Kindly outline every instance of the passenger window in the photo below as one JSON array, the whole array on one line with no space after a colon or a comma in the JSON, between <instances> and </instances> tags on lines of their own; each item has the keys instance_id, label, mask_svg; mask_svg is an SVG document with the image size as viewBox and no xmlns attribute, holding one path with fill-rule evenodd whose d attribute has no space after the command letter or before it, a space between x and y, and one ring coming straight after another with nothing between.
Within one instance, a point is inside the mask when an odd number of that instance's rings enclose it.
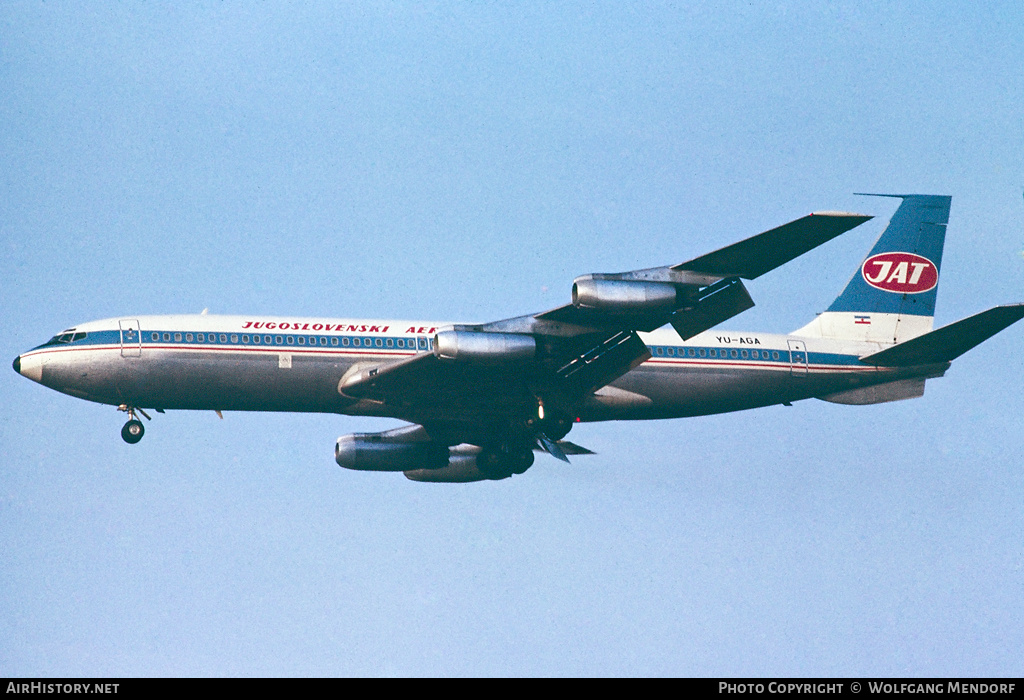
<instances>
[{"instance_id":1,"label":"passenger window","mask_svg":"<svg viewBox=\"0 0 1024 700\"><path fill-rule=\"evenodd\" d=\"M394 347L394 339L388 338L386 341L386 345L389 349Z\"/></svg>"},{"instance_id":2,"label":"passenger window","mask_svg":"<svg viewBox=\"0 0 1024 700\"><path fill-rule=\"evenodd\" d=\"M286 337L286 341L288 345L292 345L296 342L294 337L290 335Z\"/></svg>"},{"instance_id":3,"label":"passenger window","mask_svg":"<svg viewBox=\"0 0 1024 700\"><path fill-rule=\"evenodd\" d=\"M170 337L170 333L165 332L164 334L163 332L163 340L166 342L170 341L171 335Z\"/></svg>"},{"instance_id":4,"label":"passenger window","mask_svg":"<svg viewBox=\"0 0 1024 700\"><path fill-rule=\"evenodd\" d=\"M379 348L384 346L383 345L383 339L379 338L375 338L375 346Z\"/></svg>"},{"instance_id":5,"label":"passenger window","mask_svg":"<svg viewBox=\"0 0 1024 700\"><path fill-rule=\"evenodd\" d=\"M259 344L261 341L261 337L255 334L252 338L254 344ZM243 335L243 339L244 341L244 337Z\"/></svg>"},{"instance_id":6,"label":"passenger window","mask_svg":"<svg viewBox=\"0 0 1024 700\"><path fill-rule=\"evenodd\" d=\"M233 334L229 337L231 337L231 343L237 343L238 341L238 336L237 334Z\"/></svg>"},{"instance_id":7,"label":"passenger window","mask_svg":"<svg viewBox=\"0 0 1024 700\"><path fill-rule=\"evenodd\" d=\"M700 348L702 349L699 349L699 356L701 357L705 357L706 353L705 349L704 348Z\"/></svg>"},{"instance_id":8,"label":"passenger window","mask_svg":"<svg viewBox=\"0 0 1024 700\"><path fill-rule=\"evenodd\" d=\"M740 354L743 359L747 359L748 357L748 351L746 350L742 350Z\"/></svg>"},{"instance_id":9,"label":"passenger window","mask_svg":"<svg viewBox=\"0 0 1024 700\"><path fill-rule=\"evenodd\" d=\"M301 336L300 336L297 338L299 346L300 345L304 345L305 343L305 337Z\"/></svg>"},{"instance_id":10,"label":"passenger window","mask_svg":"<svg viewBox=\"0 0 1024 700\"><path fill-rule=\"evenodd\" d=\"M419 337L417 341L418 347L419 349L423 350L427 349L427 339L423 337Z\"/></svg>"},{"instance_id":11,"label":"passenger window","mask_svg":"<svg viewBox=\"0 0 1024 700\"><path fill-rule=\"evenodd\" d=\"M159 333L154 332L151 336L153 342L154 341L159 341Z\"/></svg>"},{"instance_id":12,"label":"passenger window","mask_svg":"<svg viewBox=\"0 0 1024 700\"><path fill-rule=\"evenodd\" d=\"M361 339L357 337L353 338L352 342L354 347L361 347Z\"/></svg>"},{"instance_id":13,"label":"passenger window","mask_svg":"<svg viewBox=\"0 0 1024 700\"><path fill-rule=\"evenodd\" d=\"M279 345L283 344L283 337L279 335L275 337L275 344Z\"/></svg>"},{"instance_id":14,"label":"passenger window","mask_svg":"<svg viewBox=\"0 0 1024 700\"><path fill-rule=\"evenodd\" d=\"M658 347L657 346L656 351L657 356L664 356L664 348L662 347Z\"/></svg>"},{"instance_id":15,"label":"passenger window","mask_svg":"<svg viewBox=\"0 0 1024 700\"><path fill-rule=\"evenodd\" d=\"M350 340L348 337L344 337L341 339L341 343L343 347L348 347L350 344Z\"/></svg>"},{"instance_id":16,"label":"passenger window","mask_svg":"<svg viewBox=\"0 0 1024 700\"><path fill-rule=\"evenodd\" d=\"M751 352L751 356L754 360L759 358L759 354L757 350L752 350Z\"/></svg>"},{"instance_id":17,"label":"passenger window","mask_svg":"<svg viewBox=\"0 0 1024 700\"><path fill-rule=\"evenodd\" d=\"M695 357L696 353L695 349L691 348L688 351L688 355L691 357ZM701 354L703 357L703 352Z\"/></svg>"},{"instance_id":18,"label":"passenger window","mask_svg":"<svg viewBox=\"0 0 1024 700\"><path fill-rule=\"evenodd\" d=\"M779 352L777 351L773 351L772 354L772 359L775 360L779 360Z\"/></svg>"},{"instance_id":19,"label":"passenger window","mask_svg":"<svg viewBox=\"0 0 1024 700\"><path fill-rule=\"evenodd\" d=\"M242 343L247 344L249 343L249 337L247 334L243 334L242 337Z\"/></svg>"},{"instance_id":20,"label":"passenger window","mask_svg":"<svg viewBox=\"0 0 1024 700\"><path fill-rule=\"evenodd\" d=\"M339 343L337 337L332 337L331 340L331 345L336 347Z\"/></svg>"},{"instance_id":21,"label":"passenger window","mask_svg":"<svg viewBox=\"0 0 1024 700\"><path fill-rule=\"evenodd\" d=\"M730 354L732 358L736 358L738 357L738 353L737 350L732 350Z\"/></svg>"},{"instance_id":22,"label":"passenger window","mask_svg":"<svg viewBox=\"0 0 1024 700\"><path fill-rule=\"evenodd\" d=\"M268 335L267 335L263 337L263 339L265 344L272 344L272 337Z\"/></svg>"},{"instance_id":23,"label":"passenger window","mask_svg":"<svg viewBox=\"0 0 1024 700\"><path fill-rule=\"evenodd\" d=\"M191 342L195 339L192 333L187 333L185 337L187 342Z\"/></svg>"}]
</instances>

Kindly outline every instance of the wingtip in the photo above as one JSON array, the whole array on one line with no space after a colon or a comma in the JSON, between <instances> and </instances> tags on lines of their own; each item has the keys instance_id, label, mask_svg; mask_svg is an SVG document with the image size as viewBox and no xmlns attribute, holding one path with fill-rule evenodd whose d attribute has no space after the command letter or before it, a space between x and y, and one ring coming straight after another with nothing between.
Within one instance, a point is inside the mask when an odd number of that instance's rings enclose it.
<instances>
[{"instance_id":1,"label":"wingtip","mask_svg":"<svg viewBox=\"0 0 1024 700\"><path fill-rule=\"evenodd\" d=\"M809 216L822 216L838 218L857 218L865 220L865 221L873 218L875 216L856 213L826 210L813 212Z\"/></svg>"}]
</instances>

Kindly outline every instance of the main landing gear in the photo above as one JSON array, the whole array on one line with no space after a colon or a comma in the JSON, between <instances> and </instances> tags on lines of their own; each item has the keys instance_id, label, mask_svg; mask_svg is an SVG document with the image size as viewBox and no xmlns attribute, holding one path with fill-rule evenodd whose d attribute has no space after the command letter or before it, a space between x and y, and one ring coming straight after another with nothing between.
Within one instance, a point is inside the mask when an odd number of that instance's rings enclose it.
<instances>
[{"instance_id":1,"label":"main landing gear","mask_svg":"<svg viewBox=\"0 0 1024 700\"><path fill-rule=\"evenodd\" d=\"M122 428L121 433L122 438L126 443L135 444L139 442L144 435L145 431L143 423L135 417L137 412L148 420L151 420L150 416L141 409L121 404L117 409L128 414L129 419Z\"/></svg>"},{"instance_id":2,"label":"main landing gear","mask_svg":"<svg viewBox=\"0 0 1024 700\"><path fill-rule=\"evenodd\" d=\"M493 480L499 480L523 473L534 463L534 454L529 448L511 449L507 446L502 446L497 448L484 448L476 458L477 469L487 478Z\"/></svg>"}]
</instances>

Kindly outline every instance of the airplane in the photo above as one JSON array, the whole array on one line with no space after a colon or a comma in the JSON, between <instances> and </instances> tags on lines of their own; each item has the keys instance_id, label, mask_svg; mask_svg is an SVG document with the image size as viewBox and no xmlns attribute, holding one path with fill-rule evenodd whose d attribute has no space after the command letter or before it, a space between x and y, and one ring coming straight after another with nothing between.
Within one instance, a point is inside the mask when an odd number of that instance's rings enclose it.
<instances>
[{"instance_id":1,"label":"airplane","mask_svg":"<svg viewBox=\"0 0 1024 700\"><path fill-rule=\"evenodd\" d=\"M378 433L342 435L335 444L335 462L351 470L402 472L413 481L453 483L503 479L526 472L538 451L562 460L592 452L564 439L576 422L673 418L729 412L812 398L843 404L875 404L923 396L926 379L941 377L954 359L1024 316L1024 304L1001 305L933 331L934 310L951 197L934 195L882 195L902 199L889 224L845 288L827 310L790 335L714 330L717 325L755 305L743 284L869 220L869 215L821 211L680 264L609 274L586 274L573 281L571 302L549 311L481 324L253 316L180 315L121 317L75 325L15 359L12 367L25 377L68 395L114 406L128 415L121 437L132 445L142 439L147 410L292 411L398 418L410 424Z\"/></svg>"}]
</instances>

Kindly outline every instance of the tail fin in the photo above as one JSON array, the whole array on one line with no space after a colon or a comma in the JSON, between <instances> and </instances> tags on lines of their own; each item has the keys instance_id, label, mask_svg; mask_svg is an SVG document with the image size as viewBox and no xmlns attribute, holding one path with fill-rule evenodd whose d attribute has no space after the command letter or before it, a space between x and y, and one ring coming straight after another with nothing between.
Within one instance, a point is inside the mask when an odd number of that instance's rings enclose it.
<instances>
[{"instance_id":1,"label":"tail fin","mask_svg":"<svg viewBox=\"0 0 1024 700\"><path fill-rule=\"evenodd\" d=\"M806 326L793 333L797 335L889 343L899 343L929 332L932 328L943 246L952 197L935 195L878 195L898 197L903 200L886 229L844 290L828 309Z\"/></svg>"}]
</instances>

